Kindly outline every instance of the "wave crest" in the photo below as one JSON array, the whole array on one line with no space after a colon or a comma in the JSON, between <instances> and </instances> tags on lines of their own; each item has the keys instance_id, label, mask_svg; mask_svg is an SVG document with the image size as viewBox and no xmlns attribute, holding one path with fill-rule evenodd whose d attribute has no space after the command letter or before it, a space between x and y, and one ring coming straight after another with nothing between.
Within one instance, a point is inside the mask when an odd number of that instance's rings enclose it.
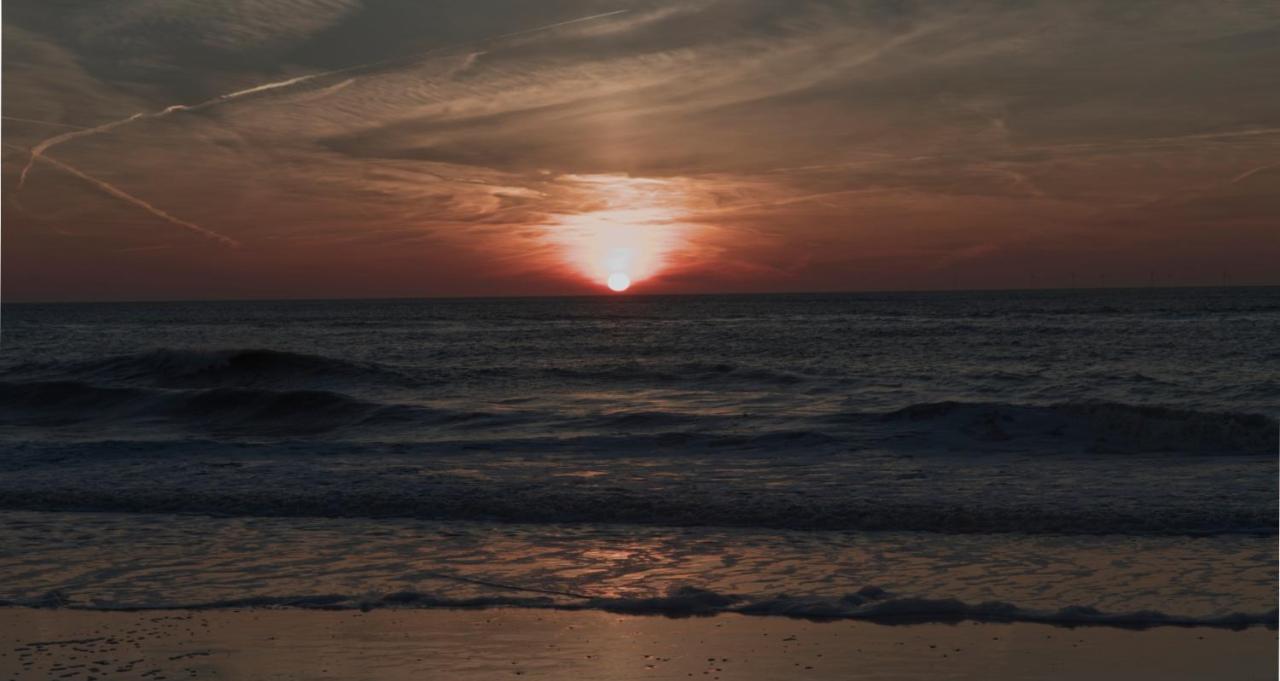
<instances>
[{"instance_id":1,"label":"wave crest","mask_svg":"<svg viewBox=\"0 0 1280 681\"><path fill-rule=\"evenodd\" d=\"M1171 451L1213 453L1272 453L1280 439L1280 424L1275 420L1259 414L1204 412L1155 406L1141 406L1110 402L1077 402L1038 406L997 403L969 403L946 401L917 404L881 415L880 419L887 423L922 423L928 425L928 436L939 441L955 437L961 442L993 444L1014 441L1038 440L1044 442L1077 443L1086 451L1098 453L1127 453Z\"/></svg>"},{"instance_id":2,"label":"wave crest","mask_svg":"<svg viewBox=\"0 0 1280 681\"><path fill-rule=\"evenodd\" d=\"M159 349L146 352L117 356L96 360L21 365L7 372L7 376L26 379L69 379L130 385L175 388L259 387L289 387L325 385L344 382L382 381L405 382L407 377L386 367L316 355L277 350L259 349L186 350Z\"/></svg>"},{"instance_id":3,"label":"wave crest","mask_svg":"<svg viewBox=\"0 0 1280 681\"><path fill-rule=\"evenodd\" d=\"M841 597L795 597L784 595L754 598L685 585L672 588L666 595L638 597L594 597L586 594L552 593L506 585L501 588L516 592L529 591L531 595L493 595L454 597L447 594L406 591L377 595L322 594L290 596L264 595L195 603L167 603L143 606L82 604L61 591L23 601L0 601L0 605L88 610L137 611L168 609L208 610L253 607L282 607L306 609L347 610L516 607L564 610L596 610L635 615L654 615L672 617L711 616L726 613L822 620L857 620L888 624L951 623L966 621L1001 623L1035 623L1069 627L1102 626L1141 629L1166 626L1242 629L1253 626L1276 627L1277 611L1200 616L1185 616L1158 611L1108 612L1086 605L1072 605L1052 610L1030 608L1003 601L969 603L956 599L897 596L872 585Z\"/></svg>"},{"instance_id":4,"label":"wave crest","mask_svg":"<svg viewBox=\"0 0 1280 681\"><path fill-rule=\"evenodd\" d=\"M442 415L431 410L367 402L336 392L320 390L277 391L252 388L218 388L207 390L161 390L125 387L105 387L77 381L24 382L0 382L0 424L35 427L93 426L134 428L161 423L178 429L237 435L298 435L319 434L353 426L419 417L438 420Z\"/></svg>"}]
</instances>

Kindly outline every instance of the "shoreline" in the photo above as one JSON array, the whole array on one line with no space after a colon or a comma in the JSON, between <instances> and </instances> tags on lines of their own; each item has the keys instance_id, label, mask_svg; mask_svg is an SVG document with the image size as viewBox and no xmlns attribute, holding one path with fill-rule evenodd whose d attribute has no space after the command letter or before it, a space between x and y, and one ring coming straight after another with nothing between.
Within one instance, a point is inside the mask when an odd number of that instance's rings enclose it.
<instances>
[{"instance_id":1,"label":"shoreline","mask_svg":"<svg viewBox=\"0 0 1280 681\"><path fill-rule=\"evenodd\" d=\"M295 608L308 611L397 611L454 608L529 608L537 611L662 616L730 614L898 624L981 622L1132 628L1276 626L1272 538L1212 537L1186 541L1156 537L1080 537L977 535L940 536L917 533L815 533L589 525L536 525L352 519L208 518L155 515L35 513L0 513L0 543L7 547L0 571L13 577L0 595L0 606L91 612L217 611L238 608Z\"/></svg>"},{"instance_id":2,"label":"shoreline","mask_svg":"<svg viewBox=\"0 0 1280 681\"><path fill-rule=\"evenodd\" d=\"M861 621L824 621L736 614L675 618L602 612L506 608L450 609L323 610L262 608L128 612L0 607L0 671L14 680L53 678L86 681L105 679L345 679L474 678L713 679L848 678L855 675L907 679L945 678L1260 679L1276 677L1275 630L1260 625L1239 630L1170 626L1141 630L1094 626L1073 628L1041 624L976 622L890 625Z\"/></svg>"},{"instance_id":3,"label":"shoreline","mask_svg":"<svg viewBox=\"0 0 1280 681\"><path fill-rule=\"evenodd\" d=\"M683 619L727 616L754 619L775 618L819 624L857 623L891 627L933 625L1032 625L1060 629L1110 629L1137 631L1164 629L1235 631L1280 629L1280 613L1275 611L1202 617L1175 616L1157 612L1106 613L1087 606L1068 606L1056 611L1027 610L999 601L971 604L951 599L942 600L911 598L887 601L878 609L874 600L866 612L842 611L830 600L817 598L758 602L736 607L738 598L696 588L683 589L669 596L637 599L593 598L567 592L500 585L490 582L473 582L502 589L587 599L582 601L559 602L548 599L487 596L454 599L414 592L401 592L358 599L337 595L286 597L263 596L205 603L122 606L84 606L71 602L59 591L25 603L0 599L0 613L12 611L147 615L178 612L198 614L254 611L339 613L528 611L536 613L585 613L646 618Z\"/></svg>"}]
</instances>

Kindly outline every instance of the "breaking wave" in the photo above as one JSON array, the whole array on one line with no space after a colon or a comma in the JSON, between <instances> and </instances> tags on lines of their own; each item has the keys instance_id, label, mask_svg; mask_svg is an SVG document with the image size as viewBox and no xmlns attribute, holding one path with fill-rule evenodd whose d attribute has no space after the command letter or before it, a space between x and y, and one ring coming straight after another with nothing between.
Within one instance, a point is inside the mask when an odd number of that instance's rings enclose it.
<instances>
[{"instance_id":1,"label":"breaking wave","mask_svg":"<svg viewBox=\"0 0 1280 681\"><path fill-rule=\"evenodd\" d=\"M0 606L119 611L167 610L171 609L208 610L258 607L345 610L519 607L562 610L599 610L624 614L674 617L709 616L726 613L822 620L857 620L888 624L951 623L967 621L1001 623L1036 623L1069 627L1102 626L1140 629L1167 626L1241 629L1253 626L1276 627L1277 611L1201 616L1186 616L1151 610L1128 612L1106 612L1090 606L1076 605L1050 610L1028 608L1001 601L969 603L960 600L899 596L872 585L840 597L749 597L688 586L674 587L664 596L638 597L603 597L493 583L497 589L520 594L456 597L445 594L405 591L376 595L323 594L290 596L258 596L202 602L125 605L82 604L66 593L52 592L31 600L0 601Z\"/></svg>"},{"instance_id":2,"label":"breaking wave","mask_svg":"<svg viewBox=\"0 0 1280 681\"><path fill-rule=\"evenodd\" d=\"M410 389L413 378L384 367L277 351L247 350L216 352L154 352L65 365L24 365L0 374L0 425L55 430L66 427L99 426L119 436L125 430L152 436L154 430L253 436L328 435L357 428L364 438L440 440L441 428L467 429L494 428L485 444L498 448L561 446L622 454L763 450L776 454L862 448L967 452L1018 451L1118 454L1166 452L1193 454L1275 454L1280 431L1276 420L1259 414L1202 411L1101 401L1025 404L944 401L914 404L891 411L793 415L761 405L757 414L729 414L719 406L676 405L675 409L627 408L582 411L569 401L561 407L491 410L442 407L423 402L435 389ZM744 375L751 382L769 382L759 371L707 365L693 375L722 376ZM519 427L521 439L511 440L504 427ZM401 381L397 388L382 390L389 381Z\"/></svg>"},{"instance_id":3,"label":"breaking wave","mask_svg":"<svg viewBox=\"0 0 1280 681\"><path fill-rule=\"evenodd\" d=\"M254 435L331 434L345 428L383 426L390 437L412 437L414 426L456 423L521 425L529 433L556 440L586 434L601 439L593 444L631 451L673 448L785 448L837 446L973 451L1026 449L1111 454L1166 452L1210 454L1275 454L1280 433L1276 419L1258 414L1207 411L1109 401L921 402L890 410L790 415L786 396L804 388L837 393L858 389L854 378L832 369L799 368L790 371L724 362L616 362L575 366L538 365L410 368L278 350L233 349L225 350L156 350L101 359L23 364L0 372L0 424L51 428L80 424L176 428L188 431ZM438 388L473 390L476 382L524 386L524 381L610 390L643 385L667 389L726 389L725 398L703 402L670 402L675 408L628 408L624 401L606 413L577 410L572 402L527 412L504 411L502 420L482 409L453 411L423 404ZM731 389L740 387L774 393L748 408ZM1026 376L994 372L968 377L973 380L1020 383ZM1155 380L1136 374L1121 380L1132 383Z\"/></svg>"},{"instance_id":4,"label":"breaking wave","mask_svg":"<svg viewBox=\"0 0 1280 681\"><path fill-rule=\"evenodd\" d=\"M175 390L123 387L105 387L77 381L22 382L0 382L0 425L52 428L75 427L129 428L134 431L157 426L228 435L289 436L319 435L346 428L408 422L425 424L460 421L483 415L363 401L337 392L322 390L298 390L280 391L252 388L217 388L205 390Z\"/></svg>"}]
</instances>

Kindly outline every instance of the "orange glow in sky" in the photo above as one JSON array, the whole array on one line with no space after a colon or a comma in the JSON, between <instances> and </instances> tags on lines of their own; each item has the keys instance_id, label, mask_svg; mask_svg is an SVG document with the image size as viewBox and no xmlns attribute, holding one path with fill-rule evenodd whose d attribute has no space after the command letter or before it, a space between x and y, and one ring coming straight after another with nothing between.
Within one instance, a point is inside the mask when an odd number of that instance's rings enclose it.
<instances>
[{"instance_id":1,"label":"orange glow in sky","mask_svg":"<svg viewBox=\"0 0 1280 681\"><path fill-rule=\"evenodd\" d=\"M597 209L561 217L548 229L547 236L560 250L567 264L574 272L597 285L619 292L660 273L670 264L671 256L686 246L691 226L681 221L685 200L675 181L612 176L574 176L573 180L597 196Z\"/></svg>"},{"instance_id":2,"label":"orange glow in sky","mask_svg":"<svg viewBox=\"0 0 1280 681\"><path fill-rule=\"evenodd\" d=\"M656 0L634 2L494 0L478 3L239 0L207 3L163 2L106 3L29 1L0 21L20 55L4 61L0 209L5 249L3 301L351 298L674 294L1280 284L1279 197L1280 97L1270 37L1280 31L1280 16L1266 0L1171 0L1159 3L1074 2L885 4L882 0L767 2ZM198 50L175 43L174 31L198 38Z\"/></svg>"}]
</instances>

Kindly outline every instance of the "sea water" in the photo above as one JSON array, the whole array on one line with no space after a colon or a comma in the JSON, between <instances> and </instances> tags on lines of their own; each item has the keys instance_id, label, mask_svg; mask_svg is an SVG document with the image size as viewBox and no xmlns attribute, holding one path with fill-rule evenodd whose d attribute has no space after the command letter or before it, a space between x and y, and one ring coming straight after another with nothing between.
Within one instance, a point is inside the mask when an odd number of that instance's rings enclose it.
<instances>
[{"instance_id":1,"label":"sea water","mask_svg":"<svg viewBox=\"0 0 1280 681\"><path fill-rule=\"evenodd\" d=\"M311 607L440 607L493 604L683 614L727 611L818 617L1027 620L1072 623L1237 625L1274 622L1280 353L1280 288L423 300L4 305L0 322L0 602L96 608L212 607L254 604Z\"/></svg>"}]
</instances>

